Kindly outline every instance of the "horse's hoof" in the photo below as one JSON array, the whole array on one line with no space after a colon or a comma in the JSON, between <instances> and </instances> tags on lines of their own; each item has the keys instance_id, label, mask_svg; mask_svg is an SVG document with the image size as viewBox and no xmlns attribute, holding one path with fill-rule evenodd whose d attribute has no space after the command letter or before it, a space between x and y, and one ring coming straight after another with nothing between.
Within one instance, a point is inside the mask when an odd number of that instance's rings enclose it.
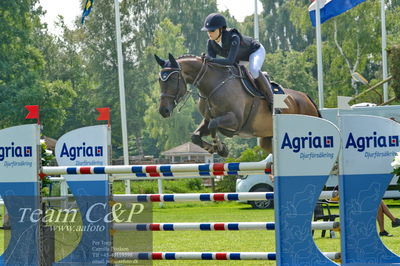
<instances>
[{"instance_id":1,"label":"horse's hoof","mask_svg":"<svg viewBox=\"0 0 400 266\"><path fill-rule=\"evenodd\" d=\"M215 153L215 149L212 147L209 148L207 147L202 148L204 149L210 153L210 154L214 154Z\"/></svg>"},{"instance_id":2,"label":"horse's hoof","mask_svg":"<svg viewBox=\"0 0 400 266\"><path fill-rule=\"evenodd\" d=\"M229 153L229 151L227 147L223 142L221 146L223 147L220 149L218 149L217 153L222 157L227 157Z\"/></svg>"},{"instance_id":3,"label":"horse's hoof","mask_svg":"<svg viewBox=\"0 0 400 266\"><path fill-rule=\"evenodd\" d=\"M195 134L191 136L191 139L192 143L193 143L203 148L203 142L200 136L201 135L195 135Z\"/></svg>"}]
</instances>

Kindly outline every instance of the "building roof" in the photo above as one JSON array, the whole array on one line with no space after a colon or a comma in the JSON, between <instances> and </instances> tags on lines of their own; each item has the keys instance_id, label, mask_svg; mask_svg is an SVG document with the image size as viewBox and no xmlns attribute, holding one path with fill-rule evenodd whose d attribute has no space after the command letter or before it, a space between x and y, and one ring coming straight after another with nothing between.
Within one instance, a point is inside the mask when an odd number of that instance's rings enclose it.
<instances>
[{"instance_id":1,"label":"building roof","mask_svg":"<svg viewBox=\"0 0 400 266\"><path fill-rule=\"evenodd\" d=\"M170 156L189 155L207 155L211 156L211 154L207 151L200 147L190 142L188 142L186 143L181 145L173 148L169 150L162 152L161 154L165 156Z\"/></svg>"}]
</instances>

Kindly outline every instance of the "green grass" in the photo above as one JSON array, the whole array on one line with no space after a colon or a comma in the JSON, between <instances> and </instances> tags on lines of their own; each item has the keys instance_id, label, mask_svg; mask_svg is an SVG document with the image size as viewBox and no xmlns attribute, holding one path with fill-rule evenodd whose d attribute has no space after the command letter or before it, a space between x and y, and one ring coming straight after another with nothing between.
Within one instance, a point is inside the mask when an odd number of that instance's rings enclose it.
<instances>
[{"instance_id":1,"label":"green grass","mask_svg":"<svg viewBox=\"0 0 400 266\"><path fill-rule=\"evenodd\" d=\"M152 232L153 244L153 251L190 252L205 252L209 251L214 252L275 252L275 231L216 231L212 232L182 231L176 232ZM153 222L165 223L184 222L267 222L274 221L274 210L257 210L251 209L249 205L232 202L223 202L221 203L166 203L162 209L157 202L153 204ZM154 265L275 265L275 262L257 261L185 261L154 261ZM338 238L332 239L326 237L321 239L321 231L316 231L314 235L315 242L321 251L331 251L340 252L340 233L336 233ZM385 217L385 229L396 236L389 238L381 238L387 247L397 254L400 254L400 246L398 245L400 236L400 228L391 228L390 220ZM390 209L396 217L400 217L400 206L398 201L387 201ZM118 240L121 246L125 243L129 243L129 237L122 234L122 238ZM0 230L0 254L4 248L3 243L3 230ZM337 214L340 210L335 206L332 211ZM2 209L0 213L3 217Z\"/></svg>"}]
</instances>

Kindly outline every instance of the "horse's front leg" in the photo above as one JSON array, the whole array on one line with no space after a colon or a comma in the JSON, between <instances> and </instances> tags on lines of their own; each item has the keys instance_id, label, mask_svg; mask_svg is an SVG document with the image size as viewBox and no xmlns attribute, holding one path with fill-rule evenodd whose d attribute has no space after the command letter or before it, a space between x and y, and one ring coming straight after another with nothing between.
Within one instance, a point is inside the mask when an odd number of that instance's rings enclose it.
<instances>
[{"instance_id":1,"label":"horse's front leg","mask_svg":"<svg viewBox=\"0 0 400 266\"><path fill-rule=\"evenodd\" d=\"M219 116L213 119L211 119L208 128L210 130L213 141L214 150L221 156L223 157L227 157L229 152L228 148L226 146L223 142L221 142L217 134L217 129L219 128L223 128L228 129L234 131L238 131L240 127L241 124L239 120L236 115L232 112L228 112L228 113L222 116Z\"/></svg>"},{"instance_id":2,"label":"horse's front leg","mask_svg":"<svg viewBox=\"0 0 400 266\"><path fill-rule=\"evenodd\" d=\"M214 152L215 152L222 157L227 157L229 153L229 151L225 143L222 142L219 138L217 134L217 129L212 129L211 132L211 136L213 140L213 148Z\"/></svg>"},{"instance_id":3,"label":"horse's front leg","mask_svg":"<svg viewBox=\"0 0 400 266\"><path fill-rule=\"evenodd\" d=\"M207 136L211 134L210 130L208 129L209 123L209 121L205 119L203 119L197 128L193 133L191 137L192 142L197 145L206 150L211 154L215 152L213 145L203 140L202 139L203 136Z\"/></svg>"},{"instance_id":4,"label":"horse's front leg","mask_svg":"<svg viewBox=\"0 0 400 266\"><path fill-rule=\"evenodd\" d=\"M208 125L208 129L211 130L219 128L222 128L234 131L238 131L240 128L242 121L242 119L238 118L236 114L232 112L229 112L224 115L215 117L216 118L211 119Z\"/></svg>"}]
</instances>

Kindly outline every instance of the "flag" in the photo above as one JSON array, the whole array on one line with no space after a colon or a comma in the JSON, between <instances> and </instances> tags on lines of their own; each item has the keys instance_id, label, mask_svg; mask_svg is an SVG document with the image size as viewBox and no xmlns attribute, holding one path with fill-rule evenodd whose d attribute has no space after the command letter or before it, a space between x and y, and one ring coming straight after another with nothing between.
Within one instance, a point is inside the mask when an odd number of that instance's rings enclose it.
<instances>
[{"instance_id":1,"label":"flag","mask_svg":"<svg viewBox=\"0 0 400 266\"><path fill-rule=\"evenodd\" d=\"M94 0L87 0L85 6L84 10L83 11L81 22L83 25L84 23L85 17L86 17L90 14L93 4Z\"/></svg>"},{"instance_id":2,"label":"flag","mask_svg":"<svg viewBox=\"0 0 400 266\"><path fill-rule=\"evenodd\" d=\"M99 115L97 119L98 120L104 120L108 121L108 125L110 126L110 108L108 107L104 108L96 108L96 109L99 113Z\"/></svg>"},{"instance_id":3,"label":"flag","mask_svg":"<svg viewBox=\"0 0 400 266\"><path fill-rule=\"evenodd\" d=\"M25 108L30 112L26 115L25 119L37 119L38 124L40 124L39 115L39 106L37 105L26 105Z\"/></svg>"},{"instance_id":4,"label":"flag","mask_svg":"<svg viewBox=\"0 0 400 266\"><path fill-rule=\"evenodd\" d=\"M365 1L366 0L319 0L319 1L321 24L333 17L334 17L343 13L352 8ZM312 1L314 2L309 6L309 13L312 24L315 28L316 24L316 1Z\"/></svg>"}]
</instances>

